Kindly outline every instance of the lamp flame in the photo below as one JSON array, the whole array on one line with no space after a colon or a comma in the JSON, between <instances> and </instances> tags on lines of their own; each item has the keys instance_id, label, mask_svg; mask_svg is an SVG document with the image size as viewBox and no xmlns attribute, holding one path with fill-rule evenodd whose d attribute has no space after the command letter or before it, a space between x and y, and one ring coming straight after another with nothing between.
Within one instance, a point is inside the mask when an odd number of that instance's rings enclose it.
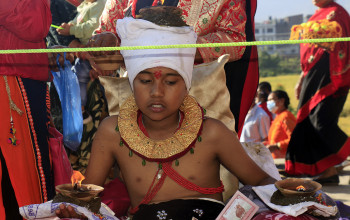
<instances>
[{"instance_id":1,"label":"lamp flame","mask_svg":"<svg viewBox=\"0 0 350 220\"><path fill-rule=\"evenodd\" d=\"M79 187L81 187L81 182L86 178L78 171L73 170L73 175L71 177L72 186L75 186L73 185L78 184Z\"/></svg>"}]
</instances>

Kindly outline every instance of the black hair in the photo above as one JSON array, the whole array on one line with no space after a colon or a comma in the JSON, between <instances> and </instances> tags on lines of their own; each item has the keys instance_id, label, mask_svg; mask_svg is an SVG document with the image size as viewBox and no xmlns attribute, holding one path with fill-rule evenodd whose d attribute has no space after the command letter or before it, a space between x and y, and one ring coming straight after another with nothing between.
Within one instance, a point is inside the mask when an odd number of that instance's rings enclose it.
<instances>
[{"instance_id":1,"label":"black hair","mask_svg":"<svg viewBox=\"0 0 350 220\"><path fill-rule=\"evenodd\" d=\"M264 82L266 81L259 83L258 88L260 90L258 94L258 98L264 100L264 102L267 101L268 96L271 92L271 86L269 82Z\"/></svg>"},{"instance_id":2,"label":"black hair","mask_svg":"<svg viewBox=\"0 0 350 220\"><path fill-rule=\"evenodd\" d=\"M276 90L271 93L274 93L277 97L278 99L282 99L283 97L284 101L284 104L285 108L289 108L288 107L290 103L290 100L288 94L284 91L280 90Z\"/></svg>"},{"instance_id":3,"label":"black hair","mask_svg":"<svg viewBox=\"0 0 350 220\"><path fill-rule=\"evenodd\" d=\"M265 92L266 90L269 94L271 91L271 84L268 82L264 81L264 82L259 83L258 87L259 89L264 91Z\"/></svg>"}]
</instances>

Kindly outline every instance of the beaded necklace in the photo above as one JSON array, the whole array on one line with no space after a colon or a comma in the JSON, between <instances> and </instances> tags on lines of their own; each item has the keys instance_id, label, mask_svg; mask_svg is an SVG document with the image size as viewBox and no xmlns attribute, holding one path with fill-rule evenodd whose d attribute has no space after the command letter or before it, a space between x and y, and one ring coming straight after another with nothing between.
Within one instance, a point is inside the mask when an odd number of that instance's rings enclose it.
<instances>
[{"instance_id":1,"label":"beaded necklace","mask_svg":"<svg viewBox=\"0 0 350 220\"><path fill-rule=\"evenodd\" d=\"M201 141L200 133L201 133L203 121L203 111L194 98L190 96L186 96L180 110L185 116L181 117L179 127L171 137L163 140L154 140L148 137L139 127L137 122L140 113L133 97L131 96L125 101L121 107L119 117L117 131L119 131L121 135L121 139L120 146L126 146L130 149L129 156L131 156L135 153L143 159L143 165L145 165L146 161L155 162L166 162L173 161L187 153L189 150L192 154L194 152L193 148L196 141Z\"/></svg>"}]
</instances>

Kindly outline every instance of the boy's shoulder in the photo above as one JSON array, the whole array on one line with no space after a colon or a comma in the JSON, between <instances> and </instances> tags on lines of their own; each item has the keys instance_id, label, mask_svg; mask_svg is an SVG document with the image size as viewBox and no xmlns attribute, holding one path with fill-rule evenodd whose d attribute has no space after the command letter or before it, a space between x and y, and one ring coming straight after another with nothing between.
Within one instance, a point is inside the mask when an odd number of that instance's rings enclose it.
<instances>
[{"instance_id":1,"label":"boy's shoulder","mask_svg":"<svg viewBox=\"0 0 350 220\"><path fill-rule=\"evenodd\" d=\"M231 130L221 121L220 120L208 117L205 117L205 118L203 122L203 127L202 134L210 138L215 139L220 138L226 135L227 134L234 132L235 134L235 132Z\"/></svg>"},{"instance_id":2,"label":"boy's shoulder","mask_svg":"<svg viewBox=\"0 0 350 220\"><path fill-rule=\"evenodd\" d=\"M98 128L99 132L103 132L106 135L112 135L117 134L119 135L118 131L117 133L118 127L117 129L118 121L118 116L116 115L112 116L109 116L104 119L103 119Z\"/></svg>"}]
</instances>

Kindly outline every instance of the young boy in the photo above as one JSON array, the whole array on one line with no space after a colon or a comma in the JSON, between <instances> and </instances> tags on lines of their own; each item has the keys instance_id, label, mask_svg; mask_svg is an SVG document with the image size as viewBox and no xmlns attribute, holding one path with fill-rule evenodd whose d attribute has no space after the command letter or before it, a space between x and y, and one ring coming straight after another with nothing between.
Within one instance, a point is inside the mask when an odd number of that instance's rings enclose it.
<instances>
[{"instance_id":1,"label":"young boy","mask_svg":"<svg viewBox=\"0 0 350 220\"><path fill-rule=\"evenodd\" d=\"M235 133L228 129L224 124L217 120L203 116L203 110L193 97L187 95L190 88L195 52L196 48L178 48L172 49L121 51L124 58L134 96L129 98L121 107L119 116L112 116L104 120L100 126L94 140L85 182L99 185L103 185L111 167L117 162L120 169L120 175L127 187L131 201L131 208L129 212L135 220L144 219L215 219L224 207L222 196L223 186L219 176L220 163L239 178L244 184L257 185L273 183L275 180L259 168L244 151ZM192 28L188 27L179 27L159 26L141 19L134 19L129 17L117 21L117 31L121 41L121 46L164 45L169 44L184 44L195 43L197 37ZM67 209L62 204L57 212L60 217L78 217L71 207Z\"/></svg>"}]
</instances>

